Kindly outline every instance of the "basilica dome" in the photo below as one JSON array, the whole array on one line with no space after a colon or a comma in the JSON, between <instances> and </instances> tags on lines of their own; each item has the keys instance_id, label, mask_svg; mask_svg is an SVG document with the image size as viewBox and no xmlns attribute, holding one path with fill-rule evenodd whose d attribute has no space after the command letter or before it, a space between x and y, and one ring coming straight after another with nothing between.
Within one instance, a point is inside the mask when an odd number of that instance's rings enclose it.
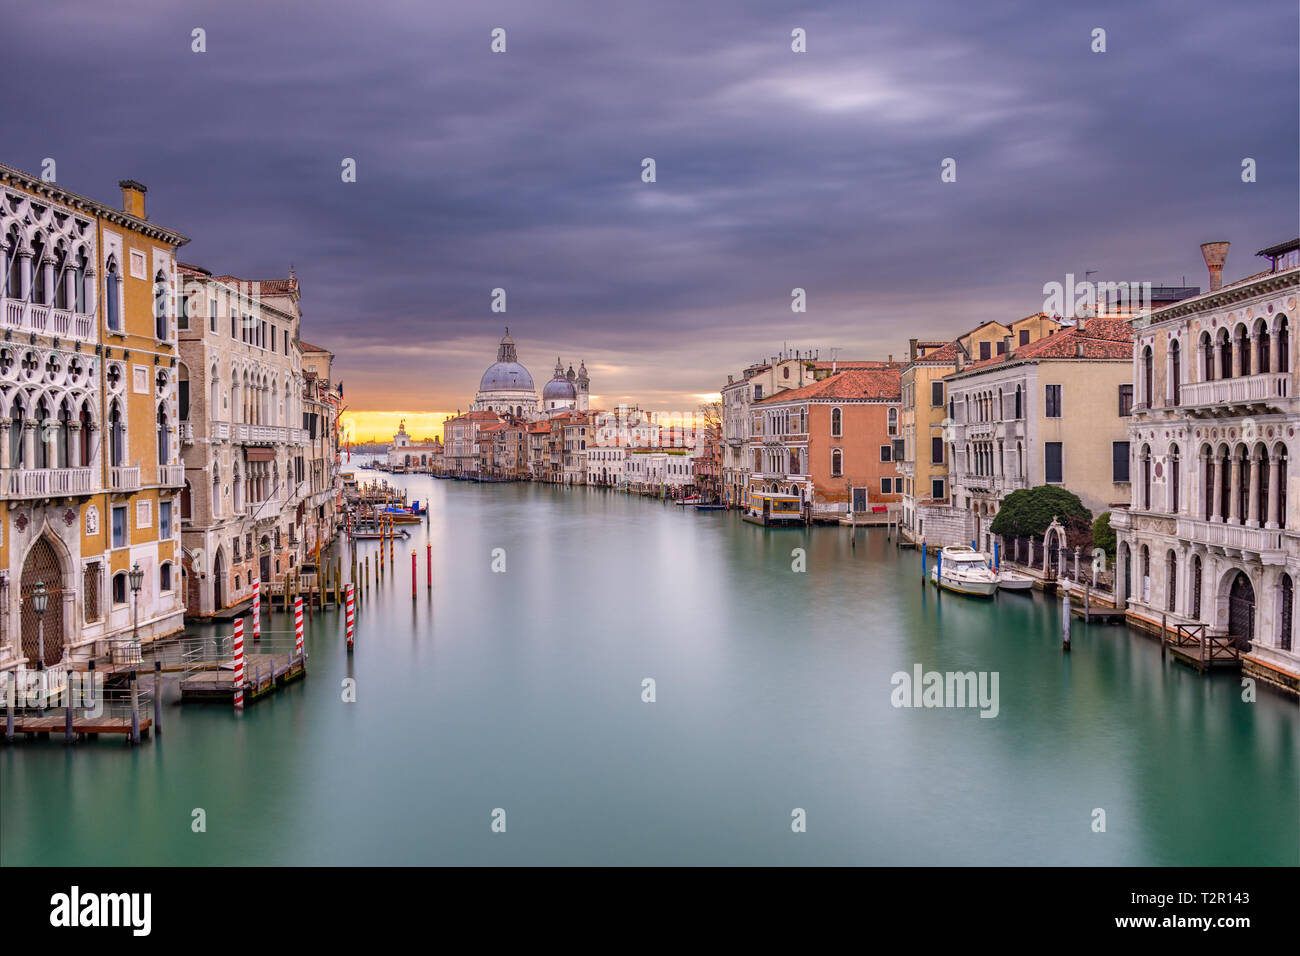
<instances>
[{"instance_id":1,"label":"basilica dome","mask_svg":"<svg viewBox=\"0 0 1300 956\"><path fill-rule=\"evenodd\" d=\"M485 371L480 381L479 392L520 391L534 392L534 385L531 375L525 367L517 361L515 344L507 332L500 344L497 355L497 361Z\"/></svg>"}]
</instances>

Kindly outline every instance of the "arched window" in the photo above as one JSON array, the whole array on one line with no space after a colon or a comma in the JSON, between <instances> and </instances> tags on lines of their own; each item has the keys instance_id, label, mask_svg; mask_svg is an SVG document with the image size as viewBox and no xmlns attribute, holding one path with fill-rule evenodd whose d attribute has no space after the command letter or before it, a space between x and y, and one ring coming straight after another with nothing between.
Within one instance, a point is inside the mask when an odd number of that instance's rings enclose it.
<instances>
[{"instance_id":1,"label":"arched window","mask_svg":"<svg viewBox=\"0 0 1300 956\"><path fill-rule=\"evenodd\" d=\"M157 442L158 464L165 465L169 463L169 443L168 420L165 410L161 406L157 413Z\"/></svg>"},{"instance_id":2,"label":"arched window","mask_svg":"<svg viewBox=\"0 0 1300 956\"><path fill-rule=\"evenodd\" d=\"M842 454L842 450L838 448L832 449L831 460L831 473L833 477L839 477L843 475Z\"/></svg>"},{"instance_id":3,"label":"arched window","mask_svg":"<svg viewBox=\"0 0 1300 956\"><path fill-rule=\"evenodd\" d=\"M110 408L109 421L110 465L117 467L122 466L125 453L125 437L120 404L115 400Z\"/></svg>"},{"instance_id":4,"label":"arched window","mask_svg":"<svg viewBox=\"0 0 1300 956\"><path fill-rule=\"evenodd\" d=\"M33 270L30 299L33 303L45 305L49 302L47 295L49 291L46 287L44 262L46 255L45 239L37 234L32 243L32 249L33 253L31 261Z\"/></svg>"},{"instance_id":5,"label":"arched window","mask_svg":"<svg viewBox=\"0 0 1300 956\"><path fill-rule=\"evenodd\" d=\"M119 572L112 578L112 599L113 603L118 605L127 603L127 576L125 572Z\"/></svg>"},{"instance_id":6,"label":"arched window","mask_svg":"<svg viewBox=\"0 0 1300 956\"><path fill-rule=\"evenodd\" d=\"M11 465L16 468L26 464L25 457L25 444L23 430L25 414L21 401L16 396L11 410L10 443Z\"/></svg>"},{"instance_id":7,"label":"arched window","mask_svg":"<svg viewBox=\"0 0 1300 956\"><path fill-rule=\"evenodd\" d=\"M1194 620L1200 620L1201 614L1202 570L1202 563L1199 555L1194 555L1191 560L1190 569L1191 604L1190 615Z\"/></svg>"},{"instance_id":8,"label":"arched window","mask_svg":"<svg viewBox=\"0 0 1300 956\"><path fill-rule=\"evenodd\" d=\"M56 247L54 257L54 265L55 285L53 291L53 304L56 309L68 310L67 251L61 241Z\"/></svg>"},{"instance_id":9,"label":"arched window","mask_svg":"<svg viewBox=\"0 0 1300 956\"><path fill-rule=\"evenodd\" d=\"M1142 510L1151 510L1151 487L1152 467L1150 449L1149 445L1144 445L1141 450L1142 504Z\"/></svg>"},{"instance_id":10,"label":"arched window","mask_svg":"<svg viewBox=\"0 0 1300 956\"><path fill-rule=\"evenodd\" d=\"M88 266L88 259L84 249L79 249L74 259L74 289L72 306L78 314L84 314L88 312L86 301L86 286Z\"/></svg>"},{"instance_id":11,"label":"arched window","mask_svg":"<svg viewBox=\"0 0 1300 956\"><path fill-rule=\"evenodd\" d=\"M1142 354L1142 402L1148 409L1153 407L1153 352L1150 346L1146 346Z\"/></svg>"},{"instance_id":12,"label":"arched window","mask_svg":"<svg viewBox=\"0 0 1300 956\"><path fill-rule=\"evenodd\" d=\"M1181 467L1180 450L1177 445L1172 445L1170 451L1169 500L1168 509L1171 514L1177 514L1180 509L1180 493Z\"/></svg>"},{"instance_id":13,"label":"arched window","mask_svg":"<svg viewBox=\"0 0 1300 956\"><path fill-rule=\"evenodd\" d=\"M163 592L169 592L172 588L172 566L170 562L165 562L160 565L159 572L159 589Z\"/></svg>"},{"instance_id":14,"label":"arched window","mask_svg":"<svg viewBox=\"0 0 1300 956\"><path fill-rule=\"evenodd\" d=\"M1278 353L1277 372L1284 373L1289 371L1289 326L1287 316L1282 316L1279 320L1277 327L1277 349Z\"/></svg>"},{"instance_id":15,"label":"arched window","mask_svg":"<svg viewBox=\"0 0 1300 956\"><path fill-rule=\"evenodd\" d=\"M20 253L22 245L16 224L10 227L6 236L7 252L7 257L4 279L5 290L4 295L10 298L22 298L22 257Z\"/></svg>"},{"instance_id":16,"label":"arched window","mask_svg":"<svg viewBox=\"0 0 1300 956\"><path fill-rule=\"evenodd\" d=\"M1018 420L1022 418L1022 396L1021 387L1017 384L1015 394L1015 414L1014 418Z\"/></svg>"},{"instance_id":17,"label":"arched window","mask_svg":"<svg viewBox=\"0 0 1300 956\"><path fill-rule=\"evenodd\" d=\"M1177 561L1175 553L1172 549L1167 552L1166 561L1166 611L1173 614L1176 609L1177 575Z\"/></svg>"},{"instance_id":18,"label":"arched window","mask_svg":"<svg viewBox=\"0 0 1300 956\"><path fill-rule=\"evenodd\" d=\"M76 455L77 451L72 442L72 414L69 399L64 398L60 404L57 417L56 460L55 467L64 468L73 466L76 462Z\"/></svg>"},{"instance_id":19,"label":"arched window","mask_svg":"<svg viewBox=\"0 0 1300 956\"><path fill-rule=\"evenodd\" d=\"M107 325L110 330L121 331L120 286L120 278L115 257L110 257L107 266L105 280L105 302Z\"/></svg>"},{"instance_id":20,"label":"arched window","mask_svg":"<svg viewBox=\"0 0 1300 956\"><path fill-rule=\"evenodd\" d=\"M54 467L54 462L50 461L48 445L42 433L45 421L50 418L50 412L43 395L38 401L34 410L35 420L37 431L34 444L35 452L32 467L39 469Z\"/></svg>"},{"instance_id":21,"label":"arched window","mask_svg":"<svg viewBox=\"0 0 1300 956\"><path fill-rule=\"evenodd\" d=\"M1232 348L1229 332L1226 328L1221 328L1218 334L1219 368L1221 378L1228 379L1233 377Z\"/></svg>"},{"instance_id":22,"label":"arched window","mask_svg":"<svg viewBox=\"0 0 1300 956\"><path fill-rule=\"evenodd\" d=\"M1257 322L1255 333L1256 343L1256 369L1258 374L1265 374L1270 372L1271 364L1271 345L1270 334L1267 326L1262 319Z\"/></svg>"},{"instance_id":23,"label":"arched window","mask_svg":"<svg viewBox=\"0 0 1300 956\"><path fill-rule=\"evenodd\" d=\"M1279 637L1279 649L1286 651L1290 651L1292 647L1292 623L1294 599L1294 586L1290 574L1284 573L1281 578L1280 589L1280 609L1279 620L1280 624Z\"/></svg>"},{"instance_id":24,"label":"arched window","mask_svg":"<svg viewBox=\"0 0 1300 956\"><path fill-rule=\"evenodd\" d=\"M893 436L897 434L898 426L898 408L890 407L887 414L888 420L887 426L889 435Z\"/></svg>"},{"instance_id":25,"label":"arched window","mask_svg":"<svg viewBox=\"0 0 1300 956\"><path fill-rule=\"evenodd\" d=\"M93 415L90 402L88 399L82 406L79 417L81 427L79 435L80 443L78 464L82 467L89 467L92 463L92 451Z\"/></svg>"},{"instance_id":26,"label":"arched window","mask_svg":"<svg viewBox=\"0 0 1300 956\"><path fill-rule=\"evenodd\" d=\"M1170 398L1173 406L1180 406L1181 376L1181 349L1179 339L1172 339L1169 346L1170 380Z\"/></svg>"},{"instance_id":27,"label":"arched window","mask_svg":"<svg viewBox=\"0 0 1300 956\"><path fill-rule=\"evenodd\" d=\"M1239 324L1236 329L1236 352L1240 365L1239 375L1244 376L1251 375L1251 351L1248 330L1244 324Z\"/></svg>"},{"instance_id":28,"label":"arched window","mask_svg":"<svg viewBox=\"0 0 1300 956\"><path fill-rule=\"evenodd\" d=\"M832 437L838 437L842 436L842 412L840 408L836 407L831 409L831 433Z\"/></svg>"},{"instance_id":29,"label":"arched window","mask_svg":"<svg viewBox=\"0 0 1300 956\"><path fill-rule=\"evenodd\" d=\"M1202 358L1202 381L1211 381L1215 380L1215 359L1212 339L1208 331L1203 331L1200 338L1200 346Z\"/></svg>"},{"instance_id":30,"label":"arched window","mask_svg":"<svg viewBox=\"0 0 1300 956\"><path fill-rule=\"evenodd\" d=\"M1142 545L1140 553L1140 583L1142 591L1141 598L1143 602L1150 602L1150 555L1148 546Z\"/></svg>"}]
</instances>

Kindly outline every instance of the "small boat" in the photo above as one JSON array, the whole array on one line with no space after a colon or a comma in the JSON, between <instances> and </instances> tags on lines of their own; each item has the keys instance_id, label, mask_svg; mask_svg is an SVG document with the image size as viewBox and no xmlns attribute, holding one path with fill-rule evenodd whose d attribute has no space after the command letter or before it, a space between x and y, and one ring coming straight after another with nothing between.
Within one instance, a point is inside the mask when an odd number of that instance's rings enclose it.
<instances>
[{"instance_id":1,"label":"small boat","mask_svg":"<svg viewBox=\"0 0 1300 956\"><path fill-rule=\"evenodd\" d=\"M1020 592L1028 592L1032 590L1034 578L1016 571L1000 570L997 575L999 589Z\"/></svg>"},{"instance_id":2,"label":"small boat","mask_svg":"<svg viewBox=\"0 0 1300 956\"><path fill-rule=\"evenodd\" d=\"M704 504L706 503L698 503L694 505L695 510L700 511L727 510L728 506L724 504L716 503Z\"/></svg>"},{"instance_id":3,"label":"small boat","mask_svg":"<svg viewBox=\"0 0 1300 956\"><path fill-rule=\"evenodd\" d=\"M675 504L679 506L689 506L698 504L701 500L700 495L693 495L676 500Z\"/></svg>"},{"instance_id":4,"label":"small boat","mask_svg":"<svg viewBox=\"0 0 1300 956\"><path fill-rule=\"evenodd\" d=\"M930 580L941 588L970 596L992 597L998 588L998 574L990 569L987 556L966 546L944 547L936 558L935 566L930 570Z\"/></svg>"}]
</instances>

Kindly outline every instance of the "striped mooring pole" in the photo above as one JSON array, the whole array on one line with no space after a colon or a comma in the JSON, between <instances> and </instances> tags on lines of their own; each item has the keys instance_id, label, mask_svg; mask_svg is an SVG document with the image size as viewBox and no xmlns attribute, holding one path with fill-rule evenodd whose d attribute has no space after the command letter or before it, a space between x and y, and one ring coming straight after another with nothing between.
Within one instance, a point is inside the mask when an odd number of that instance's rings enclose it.
<instances>
[{"instance_id":1,"label":"striped mooring pole","mask_svg":"<svg viewBox=\"0 0 1300 956\"><path fill-rule=\"evenodd\" d=\"M241 617L234 621L233 643L234 665L234 706L237 711L242 711L244 706L244 695L243 691L244 679L244 660L243 621Z\"/></svg>"},{"instance_id":2,"label":"striped mooring pole","mask_svg":"<svg viewBox=\"0 0 1300 956\"><path fill-rule=\"evenodd\" d=\"M294 613L295 651L301 663L303 659L303 625L302 600L300 596L295 598L294 603Z\"/></svg>"},{"instance_id":3,"label":"striped mooring pole","mask_svg":"<svg viewBox=\"0 0 1300 956\"><path fill-rule=\"evenodd\" d=\"M253 622L253 641L256 642L260 641L260 578L254 580L253 585L253 598L251 611Z\"/></svg>"},{"instance_id":4,"label":"striped mooring pole","mask_svg":"<svg viewBox=\"0 0 1300 956\"><path fill-rule=\"evenodd\" d=\"M353 649L355 626L354 599L354 587L350 582L347 586L346 601L346 631L347 648L350 653Z\"/></svg>"}]
</instances>

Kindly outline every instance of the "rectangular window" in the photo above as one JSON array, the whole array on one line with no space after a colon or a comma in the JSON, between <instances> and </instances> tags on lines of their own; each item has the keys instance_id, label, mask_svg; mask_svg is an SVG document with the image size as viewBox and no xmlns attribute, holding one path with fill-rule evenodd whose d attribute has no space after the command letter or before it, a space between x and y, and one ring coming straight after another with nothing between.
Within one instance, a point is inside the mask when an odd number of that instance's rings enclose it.
<instances>
[{"instance_id":1,"label":"rectangular window","mask_svg":"<svg viewBox=\"0 0 1300 956\"><path fill-rule=\"evenodd\" d=\"M265 321L261 321L259 327L259 334L258 343L260 347L264 348L266 347L267 333L267 324Z\"/></svg>"},{"instance_id":2,"label":"rectangular window","mask_svg":"<svg viewBox=\"0 0 1300 956\"><path fill-rule=\"evenodd\" d=\"M218 304L216 298L209 300L209 316L210 320L209 324L210 332L214 333L218 332Z\"/></svg>"},{"instance_id":3,"label":"rectangular window","mask_svg":"<svg viewBox=\"0 0 1300 956\"><path fill-rule=\"evenodd\" d=\"M896 461L905 461L905 439L895 439L893 442L893 459Z\"/></svg>"},{"instance_id":4,"label":"rectangular window","mask_svg":"<svg viewBox=\"0 0 1300 956\"><path fill-rule=\"evenodd\" d=\"M1023 346L1029 344L1030 340L1030 331L1026 329L1023 329L1019 331L1018 345Z\"/></svg>"},{"instance_id":5,"label":"rectangular window","mask_svg":"<svg viewBox=\"0 0 1300 956\"><path fill-rule=\"evenodd\" d=\"M887 477L881 479L881 492L884 494L889 494L893 493L893 480Z\"/></svg>"},{"instance_id":6,"label":"rectangular window","mask_svg":"<svg viewBox=\"0 0 1300 956\"><path fill-rule=\"evenodd\" d=\"M980 360L988 360L991 356L991 343L986 341L979 343L979 354Z\"/></svg>"},{"instance_id":7,"label":"rectangular window","mask_svg":"<svg viewBox=\"0 0 1300 956\"><path fill-rule=\"evenodd\" d=\"M931 440L931 464L943 464L944 460L944 443L941 436L933 436Z\"/></svg>"},{"instance_id":8,"label":"rectangular window","mask_svg":"<svg viewBox=\"0 0 1300 956\"><path fill-rule=\"evenodd\" d=\"M271 351L274 353L278 351L277 346L277 337L275 334L275 329L271 328L269 336L270 346Z\"/></svg>"},{"instance_id":9,"label":"rectangular window","mask_svg":"<svg viewBox=\"0 0 1300 956\"><path fill-rule=\"evenodd\" d=\"M1062 394L1062 385L1047 385L1045 388L1045 417L1052 418L1061 418Z\"/></svg>"},{"instance_id":10,"label":"rectangular window","mask_svg":"<svg viewBox=\"0 0 1300 956\"><path fill-rule=\"evenodd\" d=\"M943 500L945 496L944 480L936 478L932 480L931 495L933 499L939 500Z\"/></svg>"},{"instance_id":11,"label":"rectangular window","mask_svg":"<svg viewBox=\"0 0 1300 956\"><path fill-rule=\"evenodd\" d=\"M101 618L100 607L100 597L101 565L98 561L85 565L83 579L83 598L84 620L88 623L97 621Z\"/></svg>"},{"instance_id":12,"label":"rectangular window","mask_svg":"<svg viewBox=\"0 0 1300 956\"><path fill-rule=\"evenodd\" d=\"M1006 351L1006 341L999 341L996 347L996 351L998 355L1003 355Z\"/></svg>"},{"instance_id":13,"label":"rectangular window","mask_svg":"<svg viewBox=\"0 0 1300 956\"><path fill-rule=\"evenodd\" d=\"M931 382L931 406L941 408L944 404L944 383L940 381Z\"/></svg>"},{"instance_id":14,"label":"rectangular window","mask_svg":"<svg viewBox=\"0 0 1300 956\"><path fill-rule=\"evenodd\" d=\"M1112 469L1114 482L1130 482L1130 442L1112 442Z\"/></svg>"},{"instance_id":15,"label":"rectangular window","mask_svg":"<svg viewBox=\"0 0 1300 956\"><path fill-rule=\"evenodd\" d=\"M127 507L123 505L112 507L111 526L111 548L119 548L127 546Z\"/></svg>"},{"instance_id":16,"label":"rectangular window","mask_svg":"<svg viewBox=\"0 0 1300 956\"><path fill-rule=\"evenodd\" d=\"M1061 442L1046 442L1044 448L1045 463L1044 461L1045 482L1059 484L1063 482L1063 447Z\"/></svg>"},{"instance_id":17,"label":"rectangular window","mask_svg":"<svg viewBox=\"0 0 1300 956\"><path fill-rule=\"evenodd\" d=\"M888 462L892 461L892 445L882 445L880 448L880 462Z\"/></svg>"},{"instance_id":18,"label":"rectangular window","mask_svg":"<svg viewBox=\"0 0 1300 956\"><path fill-rule=\"evenodd\" d=\"M754 401L762 400L763 395L762 386L756 384L754 387Z\"/></svg>"},{"instance_id":19,"label":"rectangular window","mask_svg":"<svg viewBox=\"0 0 1300 956\"><path fill-rule=\"evenodd\" d=\"M192 298L188 297L183 297L180 301L180 310L177 319L178 330L189 330L189 317L192 309L196 307Z\"/></svg>"},{"instance_id":20,"label":"rectangular window","mask_svg":"<svg viewBox=\"0 0 1300 956\"><path fill-rule=\"evenodd\" d=\"M290 342L288 329L283 332L283 337L284 347L283 351L286 356L290 353Z\"/></svg>"},{"instance_id":21,"label":"rectangular window","mask_svg":"<svg viewBox=\"0 0 1300 956\"><path fill-rule=\"evenodd\" d=\"M1132 415L1133 395L1133 384L1121 384L1118 388L1118 415L1121 417L1128 417Z\"/></svg>"},{"instance_id":22,"label":"rectangular window","mask_svg":"<svg viewBox=\"0 0 1300 956\"><path fill-rule=\"evenodd\" d=\"M160 539L170 539L172 536L172 503L169 501L161 501L159 505L159 535Z\"/></svg>"},{"instance_id":23,"label":"rectangular window","mask_svg":"<svg viewBox=\"0 0 1300 956\"><path fill-rule=\"evenodd\" d=\"M238 339L239 335L238 326L238 316L236 311L232 310L230 317L230 332L232 340Z\"/></svg>"}]
</instances>

